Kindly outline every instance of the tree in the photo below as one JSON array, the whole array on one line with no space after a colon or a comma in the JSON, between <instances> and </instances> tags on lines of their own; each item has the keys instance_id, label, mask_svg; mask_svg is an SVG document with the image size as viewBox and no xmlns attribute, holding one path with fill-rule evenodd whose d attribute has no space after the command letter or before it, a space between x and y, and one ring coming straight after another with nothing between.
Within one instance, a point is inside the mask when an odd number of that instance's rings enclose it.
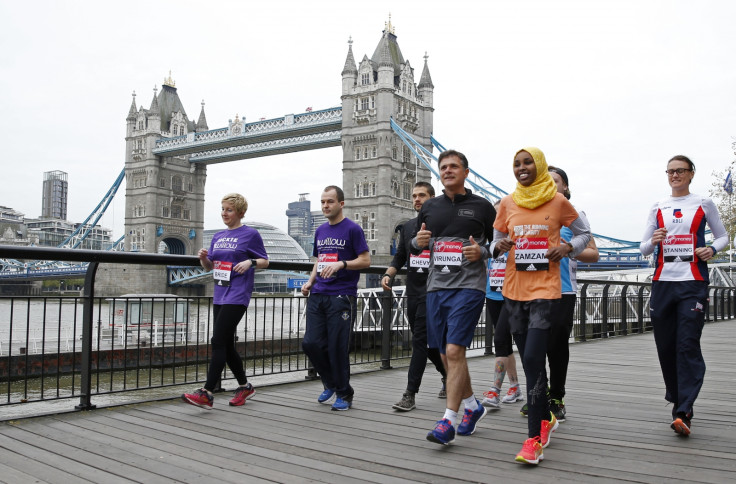
<instances>
[{"instance_id":1,"label":"tree","mask_svg":"<svg viewBox=\"0 0 736 484\"><path fill-rule=\"evenodd\" d=\"M724 170L716 170L712 172L713 179L709 193L718 210L719 214L729 236L729 248L732 248L733 239L736 234L736 209L734 197L733 188L736 184L736 160L734 160ZM725 184L728 178L729 184ZM731 175L729 180L729 173Z\"/></svg>"}]
</instances>

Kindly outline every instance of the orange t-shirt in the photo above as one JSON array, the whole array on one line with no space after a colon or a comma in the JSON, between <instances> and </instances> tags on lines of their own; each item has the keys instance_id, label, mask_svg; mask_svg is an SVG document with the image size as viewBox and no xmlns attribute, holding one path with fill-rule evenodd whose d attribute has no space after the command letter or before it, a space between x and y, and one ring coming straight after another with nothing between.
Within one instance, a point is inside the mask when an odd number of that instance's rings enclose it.
<instances>
[{"instance_id":1,"label":"orange t-shirt","mask_svg":"<svg viewBox=\"0 0 736 484\"><path fill-rule=\"evenodd\" d=\"M578 213L569 201L561 194L557 193L553 199L533 210L520 207L515 203L510 195L503 198L500 203L494 225L495 229L508 234L515 244L509 252L503 287L503 297L519 301L528 301L536 299L559 299L561 295L561 286L559 262L551 262L545 257L548 249L560 245L560 227L569 225L578 217Z\"/></svg>"}]
</instances>

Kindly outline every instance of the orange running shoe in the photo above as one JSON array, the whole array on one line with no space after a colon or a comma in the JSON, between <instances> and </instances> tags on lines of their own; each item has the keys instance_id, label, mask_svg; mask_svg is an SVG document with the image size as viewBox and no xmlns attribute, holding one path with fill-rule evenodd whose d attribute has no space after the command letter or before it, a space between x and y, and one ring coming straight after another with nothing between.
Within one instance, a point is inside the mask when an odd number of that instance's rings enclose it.
<instances>
[{"instance_id":1,"label":"orange running shoe","mask_svg":"<svg viewBox=\"0 0 736 484\"><path fill-rule=\"evenodd\" d=\"M544 459L543 452L543 447L540 441L540 437L533 437L535 438L530 438L525 441L521 450L515 458L517 462L536 465L542 460Z\"/></svg>"}]
</instances>

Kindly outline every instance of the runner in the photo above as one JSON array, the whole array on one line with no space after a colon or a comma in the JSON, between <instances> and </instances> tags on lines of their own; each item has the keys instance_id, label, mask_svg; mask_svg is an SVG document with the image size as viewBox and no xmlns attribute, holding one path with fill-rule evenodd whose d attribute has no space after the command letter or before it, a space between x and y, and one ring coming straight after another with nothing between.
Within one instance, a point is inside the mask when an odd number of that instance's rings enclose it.
<instances>
[{"instance_id":1,"label":"runner","mask_svg":"<svg viewBox=\"0 0 736 484\"><path fill-rule=\"evenodd\" d=\"M654 204L650 210L640 248L642 255L655 254L655 265L650 298L650 312L656 347L665 385L665 400L673 403L671 428L679 435L688 436L691 432L694 405L703 383L706 367L700 344L708 298L709 275L706 262L727 245L729 238L712 199L690 193L689 187L695 172L694 162L679 154L668 161L666 171L672 195ZM710 227L714 240L710 246L705 245L705 224Z\"/></svg>"},{"instance_id":2,"label":"runner","mask_svg":"<svg viewBox=\"0 0 736 484\"><path fill-rule=\"evenodd\" d=\"M446 398L445 384L446 378L445 364L437 348L427 348L426 305L426 284L429 267L429 249L418 255L411 254L411 242L416 233L416 217L402 224L397 249L391 264L382 278L382 288L390 291L392 282L399 269L408 263L406 290L407 301L406 312L412 335L412 353L409 366L407 387L400 401L391 407L400 411L410 411L416 407L415 396L419 390L428 359L432 362L441 376L443 385L439 397ZM412 194L414 209L418 212L426 200L434 197L435 191L431 184L426 182L416 182Z\"/></svg>"},{"instance_id":3,"label":"runner","mask_svg":"<svg viewBox=\"0 0 736 484\"><path fill-rule=\"evenodd\" d=\"M242 360L235 345L235 331L249 304L253 288L255 269L269 267L268 257L260 234L254 229L243 225L241 221L248 208L248 203L242 195L234 193L223 196L221 217L228 229L217 233L212 240L209 251L203 248L198 253L201 266L207 271L213 271L214 284L213 305L214 327L211 342L212 355L204 387L192 393L182 394L182 401L206 409L211 409L213 405L213 392L220 380L222 372L226 364L240 384L229 404L233 406L241 406L255 394L255 389L247 380Z\"/></svg>"},{"instance_id":4,"label":"runner","mask_svg":"<svg viewBox=\"0 0 736 484\"><path fill-rule=\"evenodd\" d=\"M591 237L589 228L565 197L557 192L555 184L549 173L544 155L538 148L524 148L516 153L513 164L514 174L518 182L515 191L502 199L494 226L493 256L509 252L503 291L511 328L522 360L527 382L527 397L529 408L528 437L515 460L523 463L536 464L543 459L543 450L550 442L550 435L559 425L549 410L547 395L546 355L553 314L561 296L559 261L565 256L579 254L587 245ZM560 244L560 230L561 226L570 226L574 235L568 243Z\"/></svg>"},{"instance_id":5,"label":"runner","mask_svg":"<svg viewBox=\"0 0 736 484\"><path fill-rule=\"evenodd\" d=\"M486 323L492 323L494 330L494 344L496 356L494 366L494 381L489 390L483 394L482 406L492 409L500 409L500 403L514 403L524 399L518 380L516 361L513 351L512 337L508 321L508 313L504 310L502 290L508 253L504 253L497 258L490 258L488 262L488 273L486 293ZM509 377L510 387L506 395L502 399L500 396L502 385L507 372ZM499 202L495 202L494 209L498 209Z\"/></svg>"},{"instance_id":6,"label":"runner","mask_svg":"<svg viewBox=\"0 0 736 484\"><path fill-rule=\"evenodd\" d=\"M436 348L447 357L447 403L444 415L427 435L427 440L446 445L454 441L460 403L464 403L464 414L457 430L458 435L472 435L478 423L488 412L474 396L466 359L466 348L471 344L483 306L486 275L484 259L488 259L488 251L485 247L491 235L495 212L490 202L466 189L464 183L469 173L467 157L457 151L449 150L440 154L438 161L441 181L444 187L443 194L424 203L417 220L417 234L412 243L412 253L417 254L430 247L430 270L427 285L427 326L429 348Z\"/></svg>"}]
</instances>

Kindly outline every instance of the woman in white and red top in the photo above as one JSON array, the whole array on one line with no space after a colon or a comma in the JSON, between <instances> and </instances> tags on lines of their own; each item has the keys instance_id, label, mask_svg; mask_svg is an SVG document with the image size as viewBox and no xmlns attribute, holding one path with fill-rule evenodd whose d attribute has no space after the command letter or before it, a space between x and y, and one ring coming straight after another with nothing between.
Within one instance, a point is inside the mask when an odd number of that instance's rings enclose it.
<instances>
[{"instance_id":1,"label":"woman in white and red top","mask_svg":"<svg viewBox=\"0 0 736 484\"><path fill-rule=\"evenodd\" d=\"M650 311L656 346L666 388L665 399L673 404L671 428L678 434L686 436L690 434L694 403L702 386L705 373L705 365L700 346L700 342L708 300L708 274L707 261L728 244L728 237L715 205L711 199L690 193L689 187L695 172L695 166L689 158L679 155L669 160L666 171L672 195L654 204L650 210L640 248L643 255L655 254L655 268L650 299ZM710 227L714 239L710 247L705 244L705 224Z\"/></svg>"}]
</instances>

